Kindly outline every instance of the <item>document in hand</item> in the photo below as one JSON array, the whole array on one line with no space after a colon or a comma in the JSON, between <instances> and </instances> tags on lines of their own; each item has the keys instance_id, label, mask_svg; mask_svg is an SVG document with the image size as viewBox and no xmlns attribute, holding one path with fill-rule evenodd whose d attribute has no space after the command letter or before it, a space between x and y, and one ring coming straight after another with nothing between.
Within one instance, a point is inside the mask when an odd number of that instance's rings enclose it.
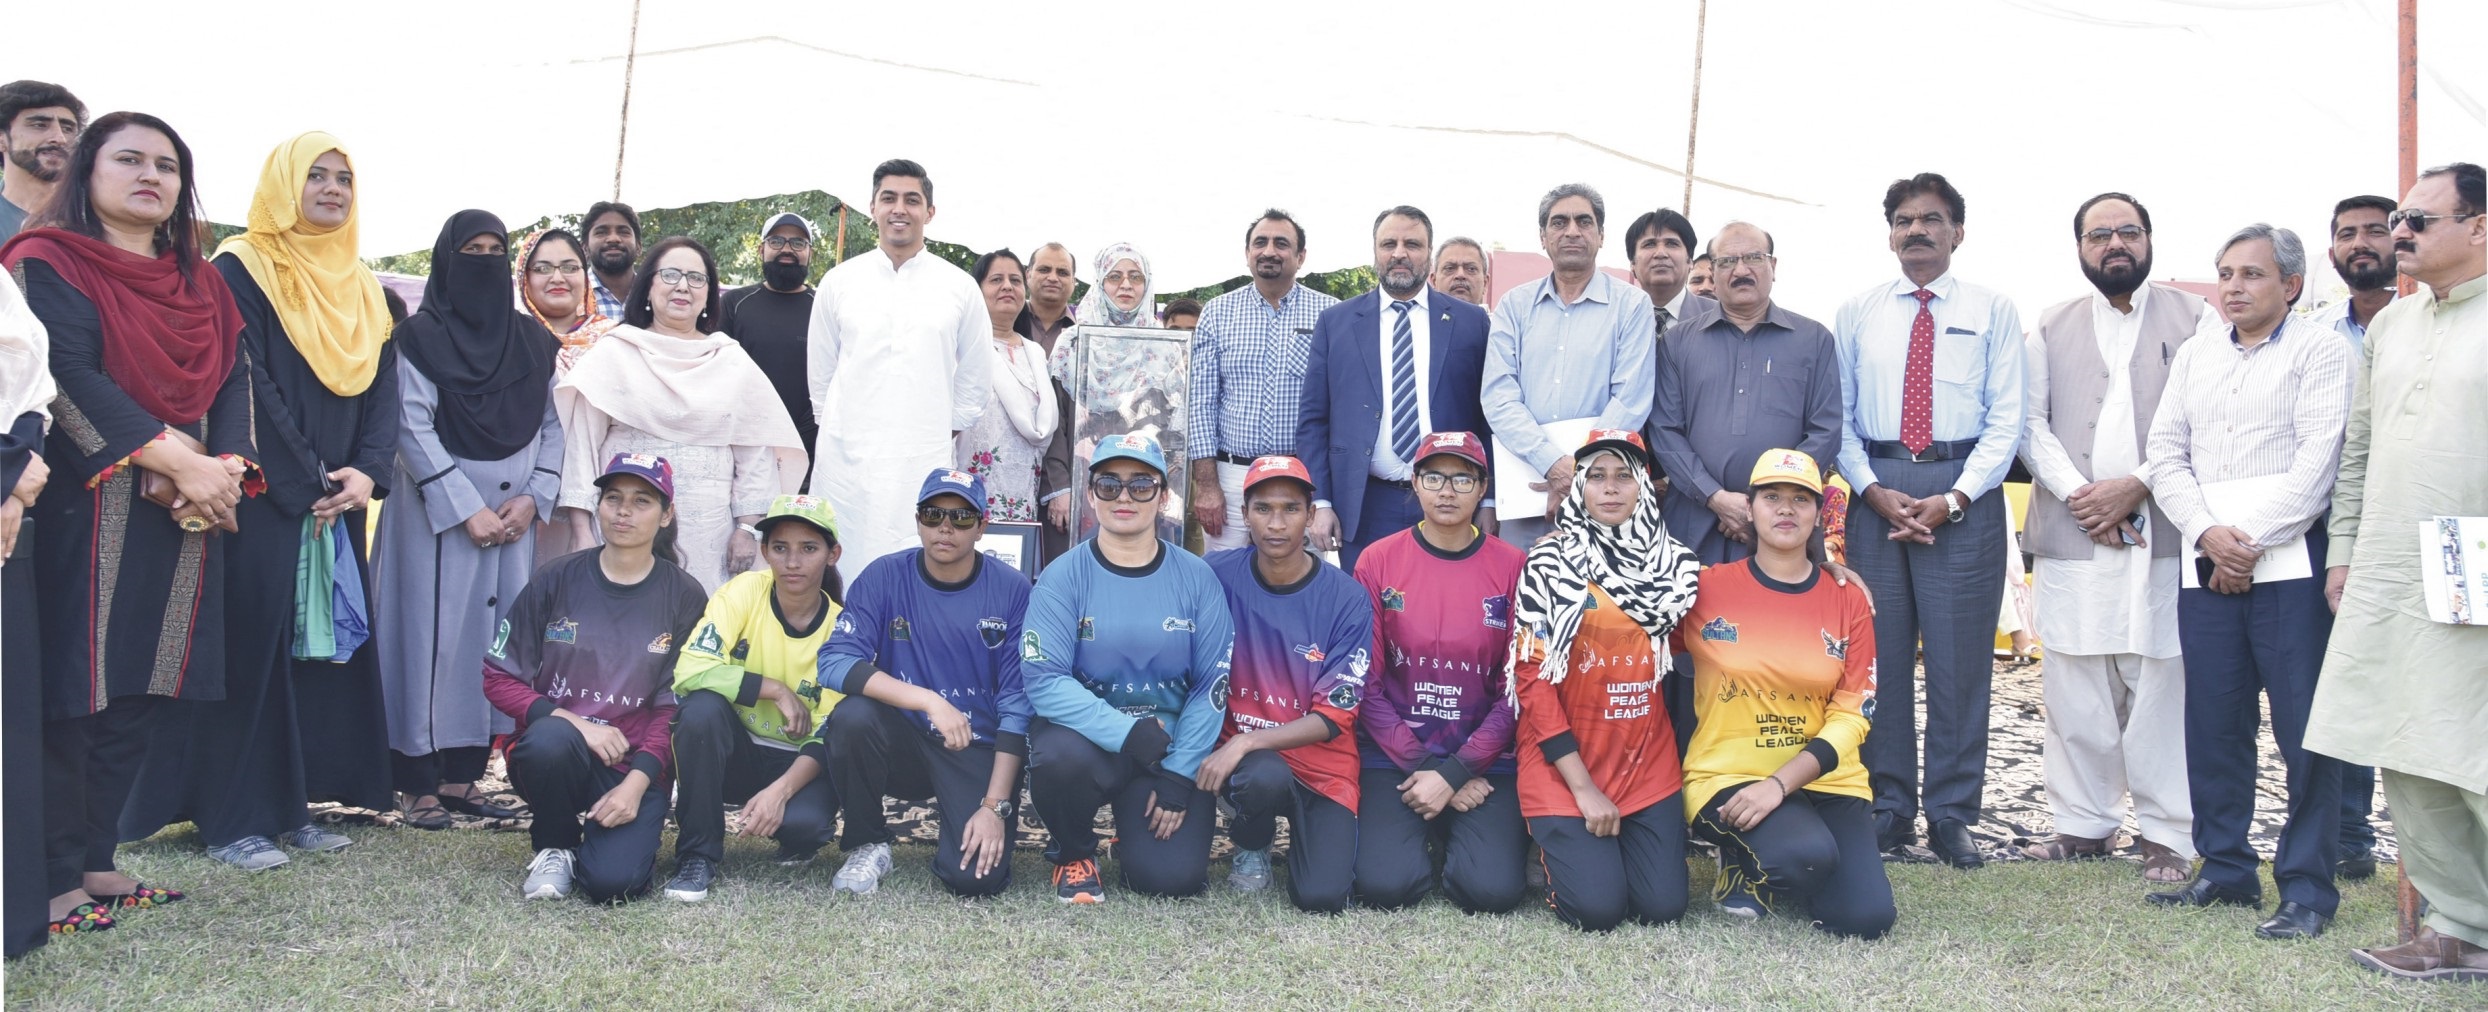
<instances>
[{"instance_id":1,"label":"document in hand","mask_svg":"<svg viewBox=\"0 0 2488 1012\"><path fill-rule=\"evenodd\" d=\"M1530 493L1527 485L1545 481L1546 472L1531 465L1518 454L1506 449L1508 443L1499 439L1494 442L1494 463L1493 486L1500 499L1517 501L1522 495ZM1545 422L1540 424L1547 437L1558 449L1568 454L1582 445L1597 420L1594 416ZM1534 515L1534 510L1515 511L1515 515Z\"/></svg>"},{"instance_id":2,"label":"document in hand","mask_svg":"<svg viewBox=\"0 0 2488 1012\"><path fill-rule=\"evenodd\" d=\"M2203 484L2199 486L2207 508L2218 525L2236 526L2252 517L2257 510L2270 501L2286 479L2285 473ZM2281 544L2262 546L2262 553L2252 575L2252 583L2259 584L2312 577L2313 569L2303 533ZM2202 552L2189 548L2190 562L2180 567L2181 588L2200 588L2198 571L2191 558L2201 556Z\"/></svg>"},{"instance_id":3,"label":"document in hand","mask_svg":"<svg viewBox=\"0 0 2488 1012\"><path fill-rule=\"evenodd\" d=\"M2432 621L2461 625L2488 625L2488 557L2488 517L2459 517L2437 516L2418 523L2420 574L2425 599Z\"/></svg>"}]
</instances>

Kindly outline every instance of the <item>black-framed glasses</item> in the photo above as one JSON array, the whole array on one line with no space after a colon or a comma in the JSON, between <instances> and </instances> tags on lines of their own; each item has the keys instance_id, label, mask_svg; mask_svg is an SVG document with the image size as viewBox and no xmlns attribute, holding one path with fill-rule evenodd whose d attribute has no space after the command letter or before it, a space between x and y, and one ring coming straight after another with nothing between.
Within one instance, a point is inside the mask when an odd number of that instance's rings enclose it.
<instances>
[{"instance_id":1,"label":"black-framed glasses","mask_svg":"<svg viewBox=\"0 0 2488 1012\"><path fill-rule=\"evenodd\" d=\"M694 288L706 288L711 280L708 274L697 271L689 271L673 268L664 268L655 272L654 280L669 285L687 285Z\"/></svg>"},{"instance_id":2,"label":"black-framed glasses","mask_svg":"<svg viewBox=\"0 0 2488 1012\"><path fill-rule=\"evenodd\" d=\"M791 250L799 251L808 250L811 246L811 239L804 237L788 237L770 236L763 240L762 245L767 249L772 251Z\"/></svg>"},{"instance_id":3,"label":"black-framed glasses","mask_svg":"<svg viewBox=\"0 0 2488 1012\"><path fill-rule=\"evenodd\" d=\"M2094 247L2105 247L2112 239L2121 240L2130 245L2140 241L2149 234L2148 230L2136 225L2130 224L2113 229L2105 228L2096 228L2083 233L2082 239L2086 245Z\"/></svg>"},{"instance_id":4,"label":"black-framed glasses","mask_svg":"<svg viewBox=\"0 0 2488 1012\"><path fill-rule=\"evenodd\" d=\"M944 508L932 506L919 506L916 514L918 523L925 528L937 528L946 522L955 530L970 530L983 520L982 514L972 508Z\"/></svg>"},{"instance_id":5,"label":"black-framed glasses","mask_svg":"<svg viewBox=\"0 0 2488 1012\"><path fill-rule=\"evenodd\" d=\"M2430 222L2438 220L2449 220L2456 223L2479 216L2481 212L2462 214L2438 214L2410 209L2400 209L2387 214L2387 228L2396 228L2406 224L2415 233L2424 232Z\"/></svg>"},{"instance_id":6,"label":"black-framed glasses","mask_svg":"<svg viewBox=\"0 0 2488 1012\"><path fill-rule=\"evenodd\" d=\"M564 261L560 263L538 262L528 266L529 273L539 277L549 277L557 274L564 275L577 275L583 272L583 265L575 261Z\"/></svg>"},{"instance_id":7,"label":"black-framed glasses","mask_svg":"<svg viewBox=\"0 0 2488 1012\"><path fill-rule=\"evenodd\" d=\"M1089 480L1089 490L1100 501L1111 502L1128 492L1131 500L1137 503L1147 503L1156 499L1163 485L1158 479L1148 476L1135 477L1128 480L1111 475L1097 475Z\"/></svg>"},{"instance_id":8,"label":"black-framed glasses","mask_svg":"<svg viewBox=\"0 0 2488 1012\"><path fill-rule=\"evenodd\" d=\"M1466 494L1472 492L1479 486L1479 478L1475 475L1466 473L1450 474L1433 471L1418 472L1416 479L1417 486L1427 491L1441 491L1447 484L1455 493Z\"/></svg>"}]
</instances>

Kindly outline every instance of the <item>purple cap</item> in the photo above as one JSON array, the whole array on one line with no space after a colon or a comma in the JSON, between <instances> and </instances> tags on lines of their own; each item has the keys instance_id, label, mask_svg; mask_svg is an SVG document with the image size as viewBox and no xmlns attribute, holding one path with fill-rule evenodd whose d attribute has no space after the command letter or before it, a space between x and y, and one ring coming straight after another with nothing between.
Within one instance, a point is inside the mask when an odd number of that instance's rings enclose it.
<instances>
[{"instance_id":1,"label":"purple cap","mask_svg":"<svg viewBox=\"0 0 2488 1012\"><path fill-rule=\"evenodd\" d=\"M620 453L613 457L602 474L595 480L594 485L601 489L607 486L618 476L628 475L641 478L656 488L669 503L675 496L672 466L664 457L643 453Z\"/></svg>"},{"instance_id":2,"label":"purple cap","mask_svg":"<svg viewBox=\"0 0 2488 1012\"><path fill-rule=\"evenodd\" d=\"M919 506L939 495L950 494L959 496L981 515L989 512L987 492L981 478L967 471L948 468L937 468L930 472L921 487L917 502Z\"/></svg>"}]
</instances>

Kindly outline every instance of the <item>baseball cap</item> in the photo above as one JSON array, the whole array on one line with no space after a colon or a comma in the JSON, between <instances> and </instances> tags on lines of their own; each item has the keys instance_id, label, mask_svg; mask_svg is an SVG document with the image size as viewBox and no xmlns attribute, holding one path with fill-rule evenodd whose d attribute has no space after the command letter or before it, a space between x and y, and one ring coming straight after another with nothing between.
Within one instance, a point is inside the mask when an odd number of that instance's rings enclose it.
<instances>
[{"instance_id":1,"label":"baseball cap","mask_svg":"<svg viewBox=\"0 0 2488 1012\"><path fill-rule=\"evenodd\" d=\"M838 541L838 527L834 510L824 498L807 495L783 494L773 500L766 514L755 526L765 536L776 522L790 519L805 522L817 528L834 544Z\"/></svg>"},{"instance_id":2,"label":"baseball cap","mask_svg":"<svg viewBox=\"0 0 2488 1012\"><path fill-rule=\"evenodd\" d=\"M1128 459L1152 468L1163 478L1167 474L1162 451L1157 441L1149 436L1128 433L1107 436L1099 440L1093 451L1089 468L1092 472L1109 461L1117 459Z\"/></svg>"},{"instance_id":3,"label":"baseball cap","mask_svg":"<svg viewBox=\"0 0 2488 1012\"><path fill-rule=\"evenodd\" d=\"M928 474L922 485L916 502L919 506L939 495L950 494L959 496L981 515L989 512L987 491L981 478L967 471L948 468L936 468Z\"/></svg>"},{"instance_id":4,"label":"baseball cap","mask_svg":"<svg viewBox=\"0 0 2488 1012\"><path fill-rule=\"evenodd\" d=\"M817 235L817 230L810 221L800 214L789 211L774 214L764 222L759 234L765 237L776 228L784 224L794 224L801 228L807 238Z\"/></svg>"},{"instance_id":5,"label":"baseball cap","mask_svg":"<svg viewBox=\"0 0 2488 1012\"><path fill-rule=\"evenodd\" d=\"M1475 434L1464 431L1448 431L1429 434L1420 444L1413 461L1419 465L1433 456L1449 454L1473 463L1483 474L1489 467L1483 442Z\"/></svg>"},{"instance_id":6,"label":"baseball cap","mask_svg":"<svg viewBox=\"0 0 2488 1012\"><path fill-rule=\"evenodd\" d=\"M1311 475L1304 464L1295 457L1283 455L1270 455L1257 458L1249 468L1242 484L1242 491L1248 496L1253 488L1267 480L1288 479L1302 483L1309 491L1314 485Z\"/></svg>"},{"instance_id":7,"label":"baseball cap","mask_svg":"<svg viewBox=\"0 0 2488 1012\"><path fill-rule=\"evenodd\" d=\"M1821 469L1809 454L1791 449L1773 449L1766 451L1759 456L1751 473L1749 488L1758 488L1767 484L1794 484L1805 488L1819 496L1824 488Z\"/></svg>"},{"instance_id":8,"label":"baseball cap","mask_svg":"<svg viewBox=\"0 0 2488 1012\"><path fill-rule=\"evenodd\" d=\"M643 453L619 453L611 459L604 471L593 483L599 489L605 488L617 477L627 475L639 477L653 485L669 503L675 496L673 469L664 457Z\"/></svg>"},{"instance_id":9,"label":"baseball cap","mask_svg":"<svg viewBox=\"0 0 2488 1012\"><path fill-rule=\"evenodd\" d=\"M1650 460L1647 444L1638 432L1618 429L1591 429L1587 435L1584 444L1574 455L1576 461L1586 460L1589 455L1602 450L1615 450L1647 466Z\"/></svg>"}]
</instances>

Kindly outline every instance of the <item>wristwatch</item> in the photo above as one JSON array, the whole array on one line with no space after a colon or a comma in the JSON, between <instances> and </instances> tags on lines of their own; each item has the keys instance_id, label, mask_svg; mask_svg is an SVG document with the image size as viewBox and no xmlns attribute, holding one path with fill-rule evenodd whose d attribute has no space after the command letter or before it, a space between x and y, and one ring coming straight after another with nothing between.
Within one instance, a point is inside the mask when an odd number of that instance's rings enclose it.
<instances>
[{"instance_id":1,"label":"wristwatch","mask_svg":"<svg viewBox=\"0 0 2488 1012\"><path fill-rule=\"evenodd\" d=\"M985 798L980 803L980 807L992 812L1005 822L1009 822L1014 816L1016 808L1015 800L1010 799L1001 799Z\"/></svg>"},{"instance_id":2,"label":"wristwatch","mask_svg":"<svg viewBox=\"0 0 2488 1012\"><path fill-rule=\"evenodd\" d=\"M1945 494L1947 510L1947 524L1958 524L1964 519L1965 513L1964 508L1955 497L1959 493L1955 490L1948 490Z\"/></svg>"}]
</instances>

